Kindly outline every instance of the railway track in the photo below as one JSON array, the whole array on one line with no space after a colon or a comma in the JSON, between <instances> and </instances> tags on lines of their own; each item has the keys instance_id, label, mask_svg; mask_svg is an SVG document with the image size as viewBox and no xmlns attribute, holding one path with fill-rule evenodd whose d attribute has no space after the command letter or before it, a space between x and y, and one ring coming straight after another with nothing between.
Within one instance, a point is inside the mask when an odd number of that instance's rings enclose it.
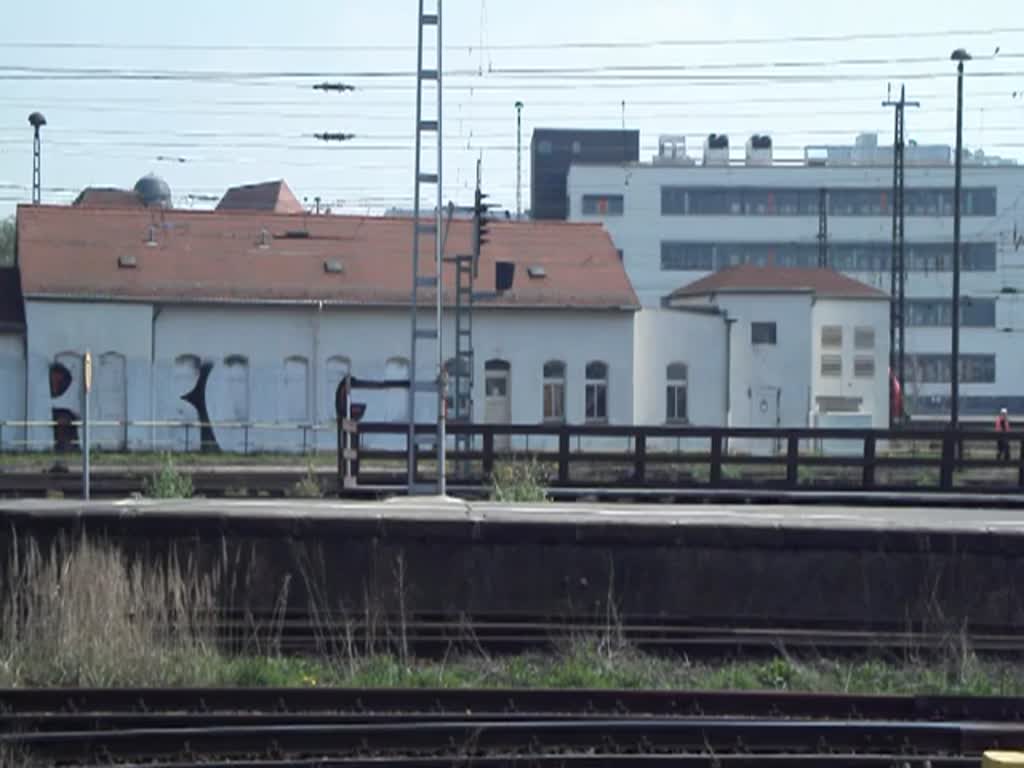
<instances>
[{"instance_id":1,"label":"railway track","mask_svg":"<svg viewBox=\"0 0 1024 768\"><path fill-rule=\"evenodd\" d=\"M982 751L997 748L1024 748L1024 700L1005 698L845 696L800 694L590 690L206 689L66 690L0 690L0 749L24 762L15 764L194 766L274 767L313 765L431 768L450 765L627 766L750 766L757 765L844 766L975 766Z\"/></svg>"},{"instance_id":2,"label":"railway track","mask_svg":"<svg viewBox=\"0 0 1024 768\"><path fill-rule=\"evenodd\" d=\"M210 633L221 648L238 654L272 647L275 652L298 655L323 655L377 647L400 646L421 657L440 657L455 650L507 654L556 649L579 639L600 638L648 652L703 657L775 655L781 651L838 655L943 653L966 642L975 653L1006 658L1024 657L1024 636L1015 628L981 628L968 634L899 629L892 627L853 627L814 622L799 624L769 621L751 625L736 620L676 621L662 617L621 617L613 623L602 617L571 616L562 618L522 616L484 615L471 618L445 615L380 616L371 624L361 617L231 614L210 619Z\"/></svg>"}]
</instances>

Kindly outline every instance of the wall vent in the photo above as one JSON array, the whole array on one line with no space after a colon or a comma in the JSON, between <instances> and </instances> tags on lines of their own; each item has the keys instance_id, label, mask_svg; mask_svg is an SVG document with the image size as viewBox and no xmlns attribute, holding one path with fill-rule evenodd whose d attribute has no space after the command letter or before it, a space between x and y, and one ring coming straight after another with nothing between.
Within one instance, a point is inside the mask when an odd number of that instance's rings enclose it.
<instances>
[{"instance_id":1,"label":"wall vent","mask_svg":"<svg viewBox=\"0 0 1024 768\"><path fill-rule=\"evenodd\" d=\"M264 228L261 230L258 242L258 246L263 249L269 248L272 240L270 233Z\"/></svg>"},{"instance_id":2,"label":"wall vent","mask_svg":"<svg viewBox=\"0 0 1024 768\"><path fill-rule=\"evenodd\" d=\"M137 267L137 259L135 255L119 255L118 262L119 268L133 268Z\"/></svg>"},{"instance_id":3,"label":"wall vent","mask_svg":"<svg viewBox=\"0 0 1024 768\"><path fill-rule=\"evenodd\" d=\"M342 262L338 259L328 259L324 261L324 271L327 273L338 274L343 272L343 267Z\"/></svg>"},{"instance_id":4,"label":"wall vent","mask_svg":"<svg viewBox=\"0 0 1024 768\"><path fill-rule=\"evenodd\" d=\"M539 265L536 265L528 267L528 273L529 277L537 279L546 277L546 271L544 267Z\"/></svg>"}]
</instances>

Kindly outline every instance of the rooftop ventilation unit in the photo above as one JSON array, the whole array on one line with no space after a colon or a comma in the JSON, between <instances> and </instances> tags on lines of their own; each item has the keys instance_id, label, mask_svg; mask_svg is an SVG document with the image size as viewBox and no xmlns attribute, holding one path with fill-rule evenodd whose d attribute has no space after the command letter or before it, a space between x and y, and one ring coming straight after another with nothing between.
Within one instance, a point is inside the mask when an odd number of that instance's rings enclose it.
<instances>
[{"instance_id":1,"label":"rooftop ventilation unit","mask_svg":"<svg viewBox=\"0 0 1024 768\"><path fill-rule=\"evenodd\" d=\"M703 162L704 166L727 166L729 163L729 139L727 135L723 134L716 134L712 133L707 136L704 143Z\"/></svg>"},{"instance_id":2,"label":"rooftop ventilation unit","mask_svg":"<svg viewBox=\"0 0 1024 768\"><path fill-rule=\"evenodd\" d=\"M771 136L755 134L750 137L746 144L746 164L749 166L768 166L772 165L773 156L772 141Z\"/></svg>"},{"instance_id":3,"label":"rooftop ventilation unit","mask_svg":"<svg viewBox=\"0 0 1024 768\"><path fill-rule=\"evenodd\" d=\"M686 137L682 135L666 135L659 137L658 146L658 153L653 159L654 165L684 165L691 166L695 164L694 160L687 155L686 148Z\"/></svg>"}]
</instances>

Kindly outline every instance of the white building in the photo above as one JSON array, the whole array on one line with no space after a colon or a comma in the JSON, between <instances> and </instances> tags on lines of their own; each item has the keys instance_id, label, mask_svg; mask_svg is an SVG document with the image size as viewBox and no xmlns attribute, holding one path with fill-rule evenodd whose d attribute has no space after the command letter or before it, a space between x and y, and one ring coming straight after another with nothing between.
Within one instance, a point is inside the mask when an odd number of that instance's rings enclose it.
<instances>
[{"instance_id":1,"label":"white building","mask_svg":"<svg viewBox=\"0 0 1024 768\"><path fill-rule=\"evenodd\" d=\"M650 164L574 164L568 178L570 218L575 221L603 221L613 239L644 307L657 306L673 289L725 267L739 265L815 266L819 263L821 229L827 230L827 264L887 293L891 287L891 148L878 147L874 136L862 136L853 147L809 147L801 163L773 161L770 139L758 136L748 142L742 163L731 162L727 138L719 136L708 140L700 163L686 154L684 139L662 139L659 155ZM1016 352L1024 325L1024 269L1024 169L976 153L966 158L963 172L962 251L961 414L987 418L1001 407L1024 413L1024 358ZM909 411L916 416L936 416L949 412L953 170L949 148L909 146L906 152L907 372L904 387Z\"/></svg>"}]
</instances>

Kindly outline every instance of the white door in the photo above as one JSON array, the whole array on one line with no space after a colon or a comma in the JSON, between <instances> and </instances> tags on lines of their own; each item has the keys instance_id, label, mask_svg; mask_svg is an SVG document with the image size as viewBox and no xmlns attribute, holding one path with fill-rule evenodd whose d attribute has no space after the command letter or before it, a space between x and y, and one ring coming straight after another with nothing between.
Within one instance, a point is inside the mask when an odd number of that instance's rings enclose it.
<instances>
[{"instance_id":1,"label":"white door","mask_svg":"<svg viewBox=\"0 0 1024 768\"><path fill-rule=\"evenodd\" d=\"M485 369L485 423L492 424L507 424L511 422L510 382L510 365L504 361L495 360L486 362ZM510 450L510 436L506 435L495 436L494 444L495 450L502 451Z\"/></svg>"},{"instance_id":2,"label":"white door","mask_svg":"<svg viewBox=\"0 0 1024 768\"><path fill-rule=\"evenodd\" d=\"M96 445L113 450L123 450L126 445L127 426L126 385L126 366L124 356L113 352L109 352L100 356L96 377L96 409L94 418L101 423L96 429Z\"/></svg>"},{"instance_id":3,"label":"white door","mask_svg":"<svg viewBox=\"0 0 1024 768\"><path fill-rule=\"evenodd\" d=\"M756 390L752 406L753 412L751 418L752 427L759 428L776 429L779 425L779 411L780 389L776 387L760 387ZM752 453L762 455L775 453L779 452L779 441L752 440Z\"/></svg>"}]
</instances>

